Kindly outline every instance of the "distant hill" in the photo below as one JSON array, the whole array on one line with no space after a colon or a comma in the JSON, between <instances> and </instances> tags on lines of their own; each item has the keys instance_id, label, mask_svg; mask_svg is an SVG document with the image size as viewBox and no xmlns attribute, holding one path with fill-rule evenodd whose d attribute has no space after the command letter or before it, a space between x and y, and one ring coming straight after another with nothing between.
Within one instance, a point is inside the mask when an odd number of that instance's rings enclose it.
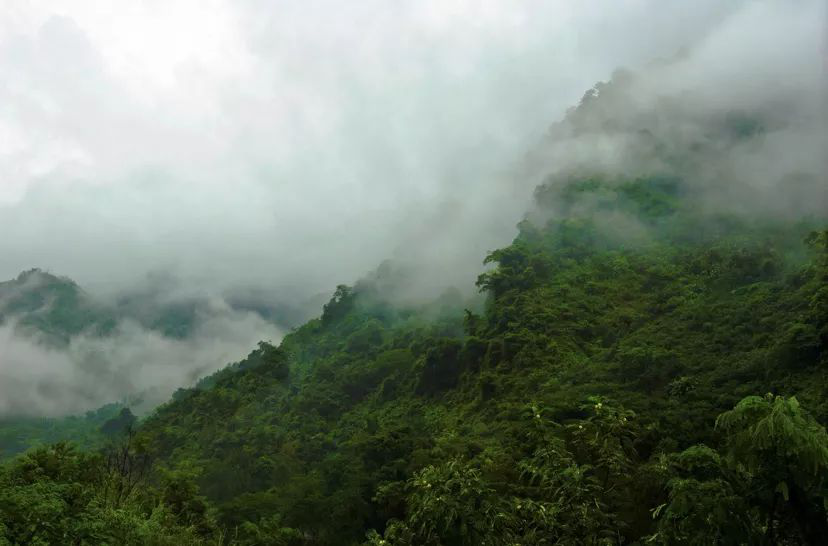
<instances>
[{"instance_id":1,"label":"distant hill","mask_svg":"<svg viewBox=\"0 0 828 546\"><path fill-rule=\"evenodd\" d=\"M9 346L0 345L0 459L12 456L36 445L69 439L91 446L100 440L101 415L111 416L106 408L137 404L136 411L145 412L177 388L190 386L201 376L228 362L204 353L209 359L184 354L191 345L209 336L221 351L223 331L204 333L211 328L242 330L250 325L249 313L258 318L252 323L259 327L267 322L280 323L273 331L289 327L285 321L297 320L298 309L237 296L233 303L193 291L185 292L175 284L155 282L105 300L87 293L74 280L33 268L0 285L0 328L7 329L0 339L10 341ZM70 415L52 410L47 413L38 407L38 397L82 402L74 406L89 407L91 403L114 403L84 415ZM146 376L145 366L157 370L162 364L182 368L165 373L165 377L180 377L172 384L156 386L151 377L139 385L132 382L135 378ZM232 332L228 336L229 342L245 351L248 342L236 341ZM26 372L30 365L40 370L40 378ZM141 360L145 356L165 359L161 362Z\"/></svg>"},{"instance_id":2,"label":"distant hill","mask_svg":"<svg viewBox=\"0 0 828 546\"><path fill-rule=\"evenodd\" d=\"M84 333L95 335L107 335L116 327L116 315L114 311L94 302L74 281L65 277L59 277L38 269L33 269L22 273L15 279L0 283L0 324L14 322L17 331L36 338L46 344L59 346L67 344L72 336Z\"/></svg>"},{"instance_id":3,"label":"distant hill","mask_svg":"<svg viewBox=\"0 0 828 546\"><path fill-rule=\"evenodd\" d=\"M113 334L120 320L131 320L145 328L175 339L184 339L191 335L201 322L213 314L215 295L184 289L175 281L162 277L161 281L156 277L141 287L125 291L106 300L94 297L85 291L72 279L37 269L32 269L19 274L17 278L0 283L0 325L13 323L18 332L51 346L64 346L76 335L106 336ZM243 291L232 291L219 297L232 310L251 312L281 328L288 329L309 319L313 309L318 309L325 300L326 295L317 296L306 302L293 302L281 301L271 293L260 290L247 289Z\"/></svg>"}]
</instances>

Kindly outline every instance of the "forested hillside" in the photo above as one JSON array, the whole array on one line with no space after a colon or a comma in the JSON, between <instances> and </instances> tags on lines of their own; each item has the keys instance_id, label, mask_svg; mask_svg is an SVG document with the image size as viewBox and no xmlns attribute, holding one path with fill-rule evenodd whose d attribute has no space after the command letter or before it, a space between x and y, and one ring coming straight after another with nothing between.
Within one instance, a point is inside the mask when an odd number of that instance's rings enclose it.
<instances>
[{"instance_id":1,"label":"forested hillside","mask_svg":"<svg viewBox=\"0 0 828 546\"><path fill-rule=\"evenodd\" d=\"M169 398L177 387L192 385L201 377L227 365L228 361L242 358L258 340L281 339L280 331L302 322L303 304L282 303L278 293L255 300L245 292L221 294L182 286L176 279L156 274L129 288L111 293L88 290L68 278L34 268L0 284L0 461L36 445L71 439L90 446L102 438L97 429L125 403L142 415Z\"/></svg>"},{"instance_id":2,"label":"forested hillside","mask_svg":"<svg viewBox=\"0 0 828 546\"><path fill-rule=\"evenodd\" d=\"M7 325L13 326L17 332L34 339L39 343L54 348L62 348L70 344L72 338L80 335L103 337L115 335L120 321L130 321L148 330L173 339L186 339L216 312L211 294L184 291L174 279L150 277L138 288L108 299L94 298L70 279L37 269L33 269L21 273L14 279L0 283L0 326ZM224 298L227 306L234 311L254 313L272 323L284 327L299 321L305 315L300 305L264 300L255 301L248 294L232 294Z\"/></svg>"},{"instance_id":3,"label":"forested hillside","mask_svg":"<svg viewBox=\"0 0 828 546\"><path fill-rule=\"evenodd\" d=\"M110 445L101 452L79 452L64 444L36 450L12 461L0 471L0 542L23 543L356 545L681 544L820 544L828 532L828 389L828 224L814 197L823 198L824 181L805 175L788 179L798 196L750 191L743 173L726 180L734 156L786 126L760 112L725 112L700 122L700 140L670 134L663 120L684 120L697 115L670 102L632 108L630 74L591 90L534 154L569 144L591 134L637 135L618 164L584 168L588 162L553 172L546 161L531 163L528 171L548 170L512 244L489 253L477 282L483 300L466 300L456 291L418 305L391 303L397 272L391 265L352 286L339 286L320 316L293 330L278 346L262 343L243 361L180 391L137 426L124 413L107 425Z\"/></svg>"},{"instance_id":4,"label":"forested hillside","mask_svg":"<svg viewBox=\"0 0 828 546\"><path fill-rule=\"evenodd\" d=\"M603 194L603 209L634 211L644 222L661 224L661 237L632 247L601 234L589 217L566 216L539 228L525 223L514 244L489 255L497 267L477 281L490 298L481 315L450 308L405 313L377 302L371 284L340 288L321 316L287 337L280 348L263 346L248 359L250 370L221 377L211 390L183 393L146 422L142 431L159 458L192 469L202 492L215 503L219 524L253 543L284 525L314 544L356 544L367 529L387 529L385 538L394 544L515 543L633 541L656 535L668 542L698 534L714 542L733 532L746 540L771 524L798 538L814 525L824 530L821 481L828 462L826 435L796 405L798 399L820 423L828 418L825 391L825 324L826 236L803 225L756 224L686 213L677 199L678 181L642 178L612 185L591 178L538 193L568 207ZM737 465L757 446L739 446L748 453L727 451L742 427L758 427L756 443L769 442L755 476ZM799 505L783 503L769 513L779 482L796 489ZM718 416L753 394L735 410L743 421L733 430L714 425ZM763 466L794 463L805 473L798 477L774 474ZM784 421L780 432L763 420L770 412ZM710 511L720 519L704 521Z\"/></svg>"},{"instance_id":5,"label":"forested hillside","mask_svg":"<svg viewBox=\"0 0 828 546\"><path fill-rule=\"evenodd\" d=\"M32 337L36 337L43 343L53 346L65 346L73 335L88 332L94 335L106 335L114 329L116 322L114 313L95 303L71 280L34 269L22 273L15 279L0 283L0 325L11 323L19 330Z\"/></svg>"}]
</instances>

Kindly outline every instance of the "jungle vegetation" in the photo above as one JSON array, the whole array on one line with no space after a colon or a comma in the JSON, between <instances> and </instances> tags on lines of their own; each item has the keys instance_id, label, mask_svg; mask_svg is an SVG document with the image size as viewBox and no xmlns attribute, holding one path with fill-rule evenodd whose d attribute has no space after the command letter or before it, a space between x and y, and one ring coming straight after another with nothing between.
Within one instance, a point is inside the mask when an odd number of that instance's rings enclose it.
<instances>
[{"instance_id":1,"label":"jungle vegetation","mask_svg":"<svg viewBox=\"0 0 828 546\"><path fill-rule=\"evenodd\" d=\"M482 299L467 300L456 291L418 305L391 303L394 267L381 267L373 277L337 289L319 317L294 329L278 346L262 342L248 357L184 389L140 422L124 407L92 425L99 439L85 448L64 442L38 446L0 466L0 544L168 544L457 546L663 544L820 544L828 534L828 377L828 232L823 218L719 212L704 206L683 163L671 170L643 175L576 173L549 177L535 190L535 209L520 223L513 243L488 254L477 283Z\"/></svg>"}]
</instances>

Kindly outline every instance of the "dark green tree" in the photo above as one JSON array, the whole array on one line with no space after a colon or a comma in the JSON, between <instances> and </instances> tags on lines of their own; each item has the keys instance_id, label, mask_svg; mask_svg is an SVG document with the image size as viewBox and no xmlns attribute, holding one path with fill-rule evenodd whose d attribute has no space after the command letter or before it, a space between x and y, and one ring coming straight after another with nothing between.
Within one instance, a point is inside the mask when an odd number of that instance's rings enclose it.
<instances>
[{"instance_id":1,"label":"dark green tree","mask_svg":"<svg viewBox=\"0 0 828 546\"><path fill-rule=\"evenodd\" d=\"M726 435L725 452L730 464L748 473L751 478L751 499L762 507L767 540L774 545L791 534L816 545L828 536L828 518L826 514L828 475L828 433L800 405L796 397L787 398L768 394L763 397L751 396L743 399L730 411L723 413L716 421L716 427Z\"/></svg>"}]
</instances>

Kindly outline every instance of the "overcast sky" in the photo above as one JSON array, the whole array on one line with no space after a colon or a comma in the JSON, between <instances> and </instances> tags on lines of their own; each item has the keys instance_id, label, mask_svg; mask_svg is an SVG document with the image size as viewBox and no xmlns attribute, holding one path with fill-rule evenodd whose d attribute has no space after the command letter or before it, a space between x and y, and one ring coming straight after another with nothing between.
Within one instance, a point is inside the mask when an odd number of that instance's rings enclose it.
<instances>
[{"instance_id":1,"label":"overcast sky","mask_svg":"<svg viewBox=\"0 0 828 546\"><path fill-rule=\"evenodd\" d=\"M744 2L639 0L598 2L430 0L412 2L383 0L282 2L258 0L161 0L120 2L9 0L0 6L0 278L10 278L24 268L41 267L97 290L118 290L153 271L169 270L188 281L218 288L247 285L311 294L357 278L386 258L407 257L445 262L464 276L492 249L511 240L533 185L510 177L510 169L549 126L590 87L620 66L636 67L699 43L742 12ZM813 9L814 2L792 2Z\"/></svg>"},{"instance_id":2,"label":"overcast sky","mask_svg":"<svg viewBox=\"0 0 828 546\"><path fill-rule=\"evenodd\" d=\"M688 174L712 205L755 212L762 208L798 217L827 209L825 0L612 0L589 2L540 0L300 1L232 0L62 1L8 0L0 4L0 281L34 266L71 277L94 294L113 295L163 281L166 292L212 293L211 305L192 337L175 341L124 319L110 338L76 336L65 350L53 350L17 333L12 321L0 327L0 413L63 414L138 395L150 406L163 400L176 388L247 354L259 339L280 340L280 330L257 315L228 307L221 292L245 290L257 299L295 303L355 281L388 259L418 267L398 289L410 297L433 296L449 284L471 291L486 252L509 243L528 208L532 191L546 174L585 167L629 174L646 168L651 140L682 153L708 138L711 126L733 111L759 112L776 125L756 138L735 147L711 140L697 161L703 168ZM602 97L593 130L548 139L548 129L597 82L607 80L619 66L636 70L635 86L616 97ZM626 130L604 131L605 120Z\"/></svg>"}]
</instances>

